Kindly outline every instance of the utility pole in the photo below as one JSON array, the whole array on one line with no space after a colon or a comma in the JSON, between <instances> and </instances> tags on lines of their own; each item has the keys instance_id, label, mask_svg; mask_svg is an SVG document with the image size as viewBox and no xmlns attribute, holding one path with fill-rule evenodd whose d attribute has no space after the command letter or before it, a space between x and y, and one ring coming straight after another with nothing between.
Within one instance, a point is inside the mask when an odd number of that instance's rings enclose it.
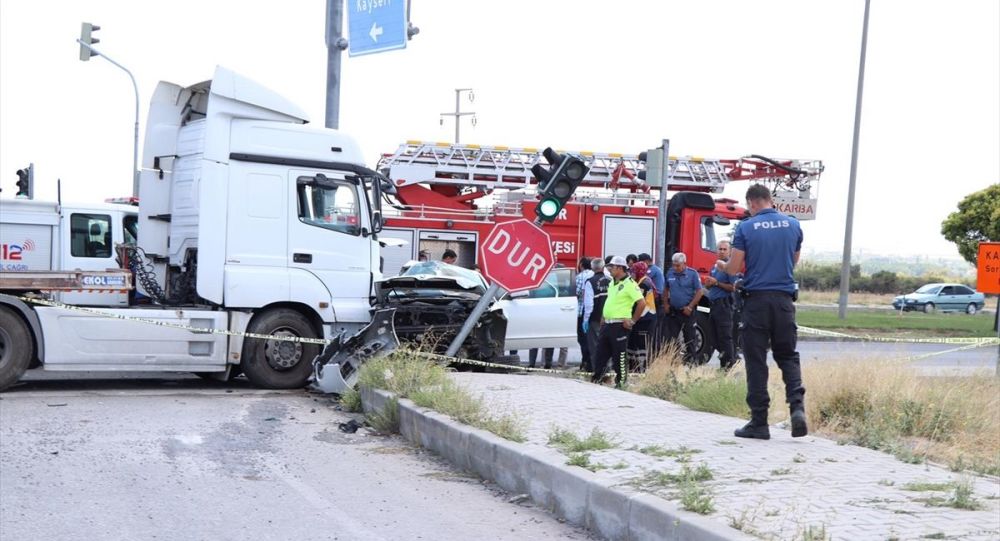
<instances>
[{"instance_id":1,"label":"utility pole","mask_svg":"<svg viewBox=\"0 0 1000 541\"><path fill-rule=\"evenodd\" d=\"M462 88L458 89L455 89L455 111L452 113L441 113L440 124L443 125L445 116L451 116L455 117L455 144L460 144L460 121L462 116L467 116L472 115L471 123L474 127L477 123L475 112L463 112L459 109L461 105L460 98L462 92L468 92L470 104L475 98L473 89L469 88Z\"/></svg>"},{"instance_id":2,"label":"utility pole","mask_svg":"<svg viewBox=\"0 0 1000 541\"><path fill-rule=\"evenodd\" d=\"M100 56L124 71L129 76L133 86L135 97L134 143L132 173L133 197L138 197L139 182L138 153L139 121L139 95L137 85L134 77L130 71L120 64L99 51L92 46L101 40L93 37L93 33L100 30L100 26L89 23L82 23L80 38L76 40L80 45L80 61L87 61L93 56Z\"/></svg>"},{"instance_id":3,"label":"utility pole","mask_svg":"<svg viewBox=\"0 0 1000 541\"><path fill-rule=\"evenodd\" d=\"M343 18L343 0L327 0L327 20L325 41L328 49L327 60L327 82L326 105L325 127L333 129L339 129L339 107L342 52L348 47L348 40L342 36Z\"/></svg>"},{"instance_id":4,"label":"utility pole","mask_svg":"<svg viewBox=\"0 0 1000 541\"><path fill-rule=\"evenodd\" d=\"M842 320L846 318L851 265L851 254L852 234L859 140L866 54L869 18L870 0L865 0L865 6L863 28L860 56L852 152L844 246L841 275L838 318Z\"/></svg>"}]
</instances>

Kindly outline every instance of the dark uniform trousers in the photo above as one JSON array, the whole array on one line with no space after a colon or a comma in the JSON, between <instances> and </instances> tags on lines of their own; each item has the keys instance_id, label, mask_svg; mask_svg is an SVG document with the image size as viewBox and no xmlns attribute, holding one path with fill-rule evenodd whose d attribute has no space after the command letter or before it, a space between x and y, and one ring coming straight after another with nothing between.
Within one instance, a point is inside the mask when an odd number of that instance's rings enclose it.
<instances>
[{"instance_id":1,"label":"dark uniform trousers","mask_svg":"<svg viewBox=\"0 0 1000 541\"><path fill-rule=\"evenodd\" d=\"M754 291L749 293L744 303L743 322L743 334L748 386L747 403L755 420L765 420L770 403L767 385L768 378L767 351L770 345L774 360L780 369L786 390L786 401L794 406L802 403L806 391L802 383L799 354L796 350L797 338L797 329L795 321L795 307L790 294L776 291Z\"/></svg>"},{"instance_id":2,"label":"dark uniform trousers","mask_svg":"<svg viewBox=\"0 0 1000 541\"><path fill-rule=\"evenodd\" d=\"M731 297L727 295L728 296L711 302L711 307L710 316L715 333L716 339L716 350L719 352L720 364L722 368L727 369L731 368L735 363L735 357L733 337L733 314Z\"/></svg>"},{"instance_id":3,"label":"dark uniform trousers","mask_svg":"<svg viewBox=\"0 0 1000 541\"><path fill-rule=\"evenodd\" d=\"M695 334L693 312L691 316L685 315L681 309L672 308L664 318L665 335L663 339L666 344L671 340L675 340L679 335L683 335L684 355L683 359L684 363L691 363L693 358Z\"/></svg>"},{"instance_id":4,"label":"dark uniform trousers","mask_svg":"<svg viewBox=\"0 0 1000 541\"><path fill-rule=\"evenodd\" d=\"M604 377L607 371L608 362L611 362L616 375L615 382L617 386L621 386L627 377L627 369L626 350L629 332L621 322L607 323L602 326L598 334L596 351L592 355L592 363L594 370L591 381L598 384Z\"/></svg>"}]
</instances>

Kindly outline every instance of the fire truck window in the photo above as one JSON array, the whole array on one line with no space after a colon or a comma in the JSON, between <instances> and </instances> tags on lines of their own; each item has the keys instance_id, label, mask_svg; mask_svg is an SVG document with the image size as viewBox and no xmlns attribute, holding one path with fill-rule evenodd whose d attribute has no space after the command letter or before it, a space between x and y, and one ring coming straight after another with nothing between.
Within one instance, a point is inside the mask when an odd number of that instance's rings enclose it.
<instances>
[{"instance_id":1,"label":"fire truck window","mask_svg":"<svg viewBox=\"0 0 1000 541\"><path fill-rule=\"evenodd\" d=\"M360 234L360 217L357 193L354 186L350 183L327 180L321 185L313 182L301 182L298 186L298 211L300 220L305 223L316 226L355 236Z\"/></svg>"},{"instance_id":2,"label":"fire truck window","mask_svg":"<svg viewBox=\"0 0 1000 541\"><path fill-rule=\"evenodd\" d=\"M71 255L75 257L102 258L107 258L111 256L112 250L111 225L111 217L107 215L86 214L74 213L71 217Z\"/></svg>"},{"instance_id":3,"label":"fire truck window","mask_svg":"<svg viewBox=\"0 0 1000 541\"><path fill-rule=\"evenodd\" d=\"M126 215L123 219L123 225L124 239L126 243L135 244L137 241L137 215Z\"/></svg>"},{"instance_id":4,"label":"fire truck window","mask_svg":"<svg viewBox=\"0 0 1000 541\"><path fill-rule=\"evenodd\" d=\"M714 226L714 222L711 216L706 216L701 218L701 248L706 251L713 252L717 251L717 245L716 234Z\"/></svg>"}]
</instances>

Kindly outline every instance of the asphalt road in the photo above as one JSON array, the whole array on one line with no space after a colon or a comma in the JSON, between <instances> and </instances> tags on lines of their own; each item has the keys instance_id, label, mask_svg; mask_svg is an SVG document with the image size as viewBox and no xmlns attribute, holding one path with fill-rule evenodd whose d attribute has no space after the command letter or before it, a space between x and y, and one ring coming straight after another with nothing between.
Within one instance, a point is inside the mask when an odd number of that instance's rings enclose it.
<instances>
[{"instance_id":1,"label":"asphalt road","mask_svg":"<svg viewBox=\"0 0 1000 541\"><path fill-rule=\"evenodd\" d=\"M590 539L587 532L561 523L540 509L508 502L510 495L459 472L442 461L394 437L378 436L365 429L349 435L338 430L338 424L357 416L340 412L328 398L299 391L275 392L250 389L244 380L223 386L184 375L162 375L157 379L61 379L67 375L37 374L0 396L0 540L20 540L253 539L338 540L459 540Z\"/></svg>"}]
</instances>

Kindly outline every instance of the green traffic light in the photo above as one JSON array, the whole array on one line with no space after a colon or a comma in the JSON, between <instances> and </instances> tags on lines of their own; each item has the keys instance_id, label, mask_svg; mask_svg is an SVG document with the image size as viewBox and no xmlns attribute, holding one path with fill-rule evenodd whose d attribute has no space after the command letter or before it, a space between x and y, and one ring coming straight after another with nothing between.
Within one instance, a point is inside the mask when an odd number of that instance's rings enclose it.
<instances>
[{"instance_id":1,"label":"green traffic light","mask_svg":"<svg viewBox=\"0 0 1000 541\"><path fill-rule=\"evenodd\" d=\"M556 217L560 210L560 205L555 199L545 199L538 204L538 212L542 217L551 219Z\"/></svg>"}]
</instances>

